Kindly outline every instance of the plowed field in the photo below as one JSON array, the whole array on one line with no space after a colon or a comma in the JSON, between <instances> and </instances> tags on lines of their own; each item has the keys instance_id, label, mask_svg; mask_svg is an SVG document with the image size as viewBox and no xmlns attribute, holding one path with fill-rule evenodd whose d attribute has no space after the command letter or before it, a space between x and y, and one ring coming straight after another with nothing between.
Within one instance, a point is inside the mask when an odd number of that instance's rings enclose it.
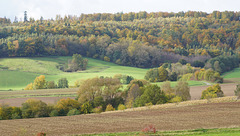
<instances>
[{"instance_id":1,"label":"plowed field","mask_svg":"<svg viewBox=\"0 0 240 136\"><path fill-rule=\"evenodd\" d=\"M22 134L29 135L35 135L39 132L46 132L48 136L70 135L74 134L93 133L120 132L141 131L142 128L149 124L155 125L157 131L170 130L184 130L188 129L209 128L232 127L240 127L240 102L233 102L231 103L215 103L191 106L170 108L164 108L156 110L135 111L123 112L104 113L100 114L94 114L71 116L62 117L40 118L29 119L9 120L4 120L0 121L0 135L18 135Z\"/></svg>"}]
</instances>

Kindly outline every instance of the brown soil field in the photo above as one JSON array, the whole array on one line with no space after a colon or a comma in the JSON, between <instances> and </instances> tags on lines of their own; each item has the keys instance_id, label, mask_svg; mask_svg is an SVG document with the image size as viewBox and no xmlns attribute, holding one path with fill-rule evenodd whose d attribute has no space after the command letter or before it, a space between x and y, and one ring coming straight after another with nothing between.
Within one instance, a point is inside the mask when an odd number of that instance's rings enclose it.
<instances>
[{"instance_id":1,"label":"brown soil field","mask_svg":"<svg viewBox=\"0 0 240 136\"><path fill-rule=\"evenodd\" d=\"M8 120L4 120L0 121L0 135L17 136L23 134L31 136L31 135L35 135L39 132L45 132L49 136L70 135L77 134L96 133L119 132L131 132L140 131L147 125L151 124L156 127L157 131L172 130L186 130L190 129L211 128L234 127L240 127L240 102L229 102L227 103L213 103L191 106L168 108L163 108L152 110L134 111L110 112L98 114L93 114L72 116L60 117L40 118L28 119Z\"/></svg>"},{"instance_id":2,"label":"brown soil field","mask_svg":"<svg viewBox=\"0 0 240 136\"><path fill-rule=\"evenodd\" d=\"M59 100L63 98L68 98L75 99L75 97L26 97L24 98L16 98L4 99L0 99L0 105L3 104L1 105L6 104L12 106L21 107L24 102L29 99L37 99L42 101L48 104L54 104Z\"/></svg>"},{"instance_id":3,"label":"brown soil field","mask_svg":"<svg viewBox=\"0 0 240 136\"><path fill-rule=\"evenodd\" d=\"M56 94L76 94L76 93L78 89L76 88L74 89L55 89L47 91L45 90L39 90L35 92L31 91L18 91L4 92L0 92L0 104L7 104L11 106L16 106L18 107L28 99L33 98L41 100L44 102L48 103L53 104L58 100L62 98L72 98L74 99L75 97L52 97L47 95ZM193 100L199 100L201 96L202 91L206 89L206 88L210 86L192 86L194 87L190 87L190 92L192 101ZM221 87L226 97L227 96L234 96L234 91L236 88L236 84L222 84ZM9 98L7 99L1 99L1 94L2 96L4 95L5 97L9 95ZM28 97L18 98L18 96L25 96L23 95L31 96L33 97ZM16 98L11 98L12 96ZM44 97L44 96L48 96L49 97Z\"/></svg>"},{"instance_id":4,"label":"brown soil field","mask_svg":"<svg viewBox=\"0 0 240 136\"><path fill-rule=\"evenodd\" d=\"M208 86L194 86L190 87L190 91L191 99L194 100L199 100L201 98L201 94L203 90L204 90L210 86L212 86L210 85ZM234 95L234 91L236 88L237 83L236 85L236 83L233 83L229 84L222 84L220 85L222 90L223 91L225 96L234 96L235 94Z\"/></svg>"},{"instance_id":5,"label":"brown soil field","mask_svg":"<svg viewBox=\"0 0 240 136\"><path fill-rule=\"evenodd\" d=\"M53 104L62 98L70 98L74 99L76 97L68 97L64 95L75 95L77 92L78 88L72 88L68 89L52 89L44 90L46 89L34 91L30 90L11 91L0 91L0 104L7 104L11 106L15 106L20 107L22 103L23 103L28 99L32 98L41 100L44 102L48 103ZM57 95L57 97L55 96L52 95Z\"/></svg>"}]
</instances>

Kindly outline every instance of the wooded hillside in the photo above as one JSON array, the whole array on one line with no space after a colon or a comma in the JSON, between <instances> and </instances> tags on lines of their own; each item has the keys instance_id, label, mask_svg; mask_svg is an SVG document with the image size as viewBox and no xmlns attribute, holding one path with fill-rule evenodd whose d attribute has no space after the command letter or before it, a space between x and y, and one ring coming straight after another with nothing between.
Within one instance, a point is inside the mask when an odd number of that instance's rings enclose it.
<instances>
[{"instance_id":1,"label":"wooded hillside","mask_svg":"<svg viewBox=\"0 0 240 136\"><path fill-rule=\"evenodd\" d=\"M134 12L110 14L106 13L90 14L83 14L79 16L68 16L62 17L58 14L55 19L45 20L42 16L38 21L30 17L29 21L19 22L16 18L12 24L8 18L0 18L0 57L36 56L67 56L77 53L83 56L95 58L116 63L122 65L132 66L145 68L150 67L157 67L162 64L168 62L173 63L178 62L181 58L194 65L197 61L205 63L209 59L219 56L223 57L237 55L240 50L240 12L235 12L227 11L223 12L215 11L210 14L203 12L196 12L191 11L175 13L160 12L150 13L145 12L133 13Z\"/></svg>"}]
</instances>

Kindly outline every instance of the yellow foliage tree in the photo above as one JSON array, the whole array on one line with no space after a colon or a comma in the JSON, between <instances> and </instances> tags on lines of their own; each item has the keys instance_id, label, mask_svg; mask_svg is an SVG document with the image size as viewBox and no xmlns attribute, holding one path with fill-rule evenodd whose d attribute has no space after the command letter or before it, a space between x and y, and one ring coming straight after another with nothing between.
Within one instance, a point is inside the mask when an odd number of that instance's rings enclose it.
<instances>
[{"instance_id":1,"label":"yellow foliage tree","mask_svg":"<svg viewBox=\"0 0 240 136\"><path fill-rule=\"evenodd\" d=\"M61 115L66 115L70 110L75 109L80 109L80 105L78 101L73 99L68 98L66 99L60 99L55 106L55 107L57 110L60 116Z\"/></svg>"},{"instance_id":2,"label":"yellow foliage tree","mask_svg":"<svg viewBox=\"0 0 240 136\"><path fill-rule=\"evenodd\" d=\"M33 82L34 89L44 89L46 84L45 77L44 75L40 75L40 76L35 78L34 83Z\"/></svg>"},{"instance_id":3,"label":"yellow foliage tree","mask_svg":"<svg viewBox=\"0 0 240 136\"><path fill-rule=\"evenodd\" d=\"M31 84L28 84L24 90L33 90L34 88L33 87L33 83L29 83Z\"/></svg>"},{"instance_id":4,"label":"yellow foliage tree","mask_svg":"<svg viewBox=\"0 0 240 136\"><path fill-rule=\"evenodd\" d=\"M219 97L223 97L224 95L223 90L222 92L221 88L219 84L215 84L215 85L209 87L205 90L202 92L201 100L202 99L206 99Z\"/></svg>"}]
</instances>

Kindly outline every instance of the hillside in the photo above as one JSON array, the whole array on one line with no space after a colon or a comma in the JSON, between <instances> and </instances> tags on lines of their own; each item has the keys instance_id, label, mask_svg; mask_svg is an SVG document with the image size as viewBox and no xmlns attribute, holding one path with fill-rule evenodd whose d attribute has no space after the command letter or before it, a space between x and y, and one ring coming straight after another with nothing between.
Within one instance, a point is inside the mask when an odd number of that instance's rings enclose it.
<instances>
[{"instance_id":1,"label":"hillside","mask_svg":"<svg viewBox=\"0 0 240 136\"><path fill-rule=\"evenodd\" d=\"M6 120L1 121L0 128L0 135L8 134L9 135L23 134L30 135L34 135L40 132L44 132L51 136L68 135L82 134L89 133L98 133L121 132L133 132L140 131L147 125L152 124L156 127L157 131L176 130L203 129L211 128L234 127L240 127L240 120L239 116L240 108L240 102L229 102L227 103L213 103L190 106L175 106L167 108L162 107L157 109L148 110L115 112L111 112L98 114L94 114L71 116L62 117L40 118L28 119Z\"/></svg>"},{"instance_id":2,"label":"hillside","mask_svg":"<svg viewBox=\"0 0 240 136\"><path fill-rule=\"evenodd\" d=\"M98 76L113 76L116 74L123 74L130 75L138 79L143 79L147 69L136 68L132 67L120 66L112 63L94 59L88 58L89 63L86 71L69 73L67 72L63 72L56 67L61 64L67 63L68 59L71 59L71 57L38 57L36 58L6 58L0 59L0 90L7 90L11 89L16 90L20 90L26 87L26 85L32 82L37 76L41 75L45 75L47 81L53 81L57 82L60 78L67 78L69 82L70 86L74 86L74 82L77 80L92 78Z\"/></svg>"},{"instance_id":3,"label":"hillside","mask_svg":"<svg viewBox=\"0 0 240 136\"><path fill-rule=\"evenodd\" d=\"M117 64L136 67L145 68L157 67L162 64L168 62L175 63L183 59L193 65L198 66L200 62L203 68L205 64L209 67L211 67L215 70L218 69L222 73L233 69L238 66L239 62L232 64L233 60L228 63L219 61L221 70L214 66L214 61L210 64L205 62L210 59L219 56L229 57L238 55L240 44L240 29L239 20L240 12L227 11L223 12L215 11L211 13L191 11L175 13L159 12L154 12L148 13L143 11L136 13L132 12L128 13L124 13L108 14L104 13L94 14L83 14L78 17L68 16L62 17L57 15L55 20L34 20L22 22L16 22L12 23L3 18L0 27L0 57L19 57L23 56L27 57L50 56L70 56L76 53L80 54L85 57L95 58L103 60L107 60Z\"/></svg>"}]
</instances>

